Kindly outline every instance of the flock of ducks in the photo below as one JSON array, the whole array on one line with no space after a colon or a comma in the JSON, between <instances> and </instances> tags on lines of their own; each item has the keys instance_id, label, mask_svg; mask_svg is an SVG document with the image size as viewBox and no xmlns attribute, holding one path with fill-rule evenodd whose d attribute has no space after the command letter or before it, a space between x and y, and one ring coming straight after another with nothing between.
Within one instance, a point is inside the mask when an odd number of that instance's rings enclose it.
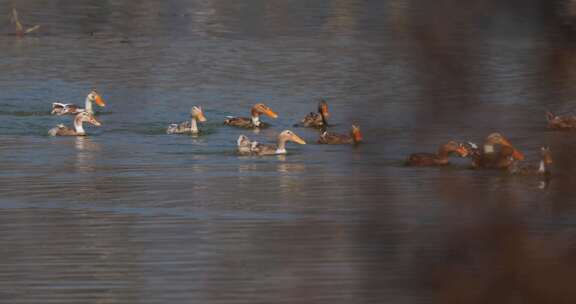
<instances>
[{"instance_id":1,"label":"flock of ducks","mask_svg":"<svg viewBox=\"0 0 576 304\"><path fill-rule=\"evenodd\" d=\"M526 164L524 154L514 147L509 140L499 133L493 133L487 136L482 147L472 142L465 143L450 141L440 146L437 153L416 153L409 155L406 161L407 166L443 166L450 165L450 156L457 156L470 159L472 168L481 169L503 169L512 174L533 174L545 176L550 176L550 166L552 162L551 150L547 147L541 147L541 161L536 165ZM59 102L53 102L51 114L60 116L65 115L74 115L73 128L61 124L49 130L48 134L52 136L82 136L86 135L83 124L87 123L98 127L102 124L95 118L94 104L100 107L105 107L106 103L96 90L92 90L86 97L84 108L76 105ZM317 144L350 144L357 145L363 140L359 125L353 124L349 134L340 134L327 131L330 114L327 102L321 98L318 104L317 112L312 112L306 115L296 126L316 128L321 130ZM237 151L243 155L279 155L287 153L286 146L288 142L304 145L306 141L290 130L283 130L278 136L275 144L265 144L250 140L246 135L240 135L237 141ZM263 103L258 103L251 108L250 117L227 117L222 124L229 126L247 129L258 129L268 127L268 123L261 121L261 115L274 119L279 115ZM179 123L171 123L166 130L166 134L178 134L197 135L202 134L198 124L208 121L200 106L192 106L190 114L190 120ZM558 130L567 130L576 129L576 115L568 116L558 116L546 111L546 117L549 129Z\"/></svg>"},{"instance_id":2,"label":"flock of ducks","mask_svg":"<svg viewBox=\"0 0 576 304\"><path fill-rule=\"evenodd\" d=\"M53 102L51 114L60 116L69 115L74 115L73 128L61 124L47 131L50 136L85 136L86 134L83 124L87 123L98 127L102 124L95 118L94 104L103 108L107 105L97 90L92 90L86 97L84 108L76 105L59 102ZM359 125L353 124L350 134L340 134L327 131L329 114L327 102L322 98L318 105L318 112L312 112L305 116L296 126L316 128L322 130L317 143L322 144L358 144L363 140ZM237 141L237 148L239 153L245 155L279 155L287 153L286 146L287 142L292 142L303 145L307 142L290 130L284 130L278 135L276 144L265 144L250 140L246 135L240 135ZM274 119L279 116L269 107L259 102L251 108L250 117L227 117L222 124L234 127L249 129L258 129L270 126L261 120L262 114ZM197 135L201 134L199 123L206 122L207 118L200 106L192 106L189 120L179 123L171 123L166 130L166 134L178 134Z\"/></svg>"},{"instance_id":3,"label":"flock of ducks","mask_svg":"<svg viewBox=\"0 0 576 304\"><path fill-rule=\"evenodd\" d=\"M500 133L492 133L486 137L484 144L481 148L473 142L461 143L453 141L441 145L437 153L415 153L410 155L406 161L406 165L413 166L441 166L450 165L450 156L458 156L462 158L467 158L471 160L471 167L475 169L496 169L505 170L509 173L515 175L536 175L548 178L551 174L552 155L549 147L541 147L541 160L536 164L524 163L525 158L524 154L518 150ZM568 116L564 117L554 116L547 113L549 128L557 130L576 129L576 116ZM570 129L566 127L569 121L571 125Z\"/></svg>"},{"instance_id":4,"label":"flock of ducks","mask_svg":"<svg viewBox=\"0 0 576 304\"><path fill-rule=\"evenodd\" d=\"M492 133L486 139L482 149L472 142L462 143L451 141L440 146L438 153L416 153L409 155L406 161L407 166L445 166L450 164L449 158L454 155L471 159L471 168L504 169L513 174L533 174L549 176L552 160L550 149L546 147L541 147L541 159L537 166L531 166L524 163L524 155L519 151L502 135L498 133ZM72 104L57 102L52 104L52 115L74 115L73 128L61 124L49 130L48 134L52 136L86 136L83 124L87 123L97 127L102 125L94 115L93 103L103 108L106 104L100 95L96 90L92 90L86 97L84 109ZM321 129L318 144L359 144L362 140L362 134L358 125L353 124L350 134L340 134L326 131L329 125L327 121L330 115L327 102L322 98L319 103L317 112L311 112L302 119L298 126ZM240 154L255 155L273 155L286 154L286 145L288 141L304 145L305 141L291 130L284 130L278 135L276 144L264 144L250 140L246 135L240 135L237 141L237 149ZM259 102L251 108L250 117L227 117L224 121L224 125L241 128L257 129L270 126L261 120L262 114L274 119L279 116L269 107ZM193 106L190 113L191 120L175 124L170 124L166 129L166 134L185 134L200 135L199 123L207 121L201 106ZM576 115L568 116L558 116L546 111L546 117L549 129L558 130L567 130L576 129ZM27 28L21 23L17 10L13 9L10 16L11 21L15 26L17 36L22 37L38 30L38 25Z\"/></svg>"}]
</instances>

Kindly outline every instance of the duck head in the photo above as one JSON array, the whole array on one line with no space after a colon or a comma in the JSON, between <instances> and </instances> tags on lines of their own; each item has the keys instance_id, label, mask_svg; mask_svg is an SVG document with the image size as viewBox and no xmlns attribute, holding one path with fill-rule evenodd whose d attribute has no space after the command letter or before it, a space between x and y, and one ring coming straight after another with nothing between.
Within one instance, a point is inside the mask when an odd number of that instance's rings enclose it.
<instances>
[{"instance_id":1,"label":"duck head","mask_svg":"<svg viewBox=\"0 0 576 304\"><path fill-rule=\"evenodd\" d=\"M102 125L101 124L94 116L95 115L85 112L81 112L83 113L79 113L75 119L76 120L81 123L86 122L98 127Z\"/></svg>"},{"instance_id":2,"label":"duck head","mask_svg":"<svg viewBox=\"0 0 576 304\"><path fill-rule=\"evenodd\" d=\"M330 115L327 102L322 98L321 98L318 105L318 111L324 118L328 118Z\"/></svg>"},{"instance_id":3,"label":"duck head","mask_svg":"<svg viewBox=\"0 0 576 304\"><path fill-rule=\"evenodd\" d=\"M191 109L191 117L196 119L201 122L206 122L207 120L205 116L201 107L199 106L193 106Z\"/></svg>"},{"instance_id":4,"label":"duck head","mask_svg":"<svg viewBox=\"0 0 576 304\"><path fill-rule=\"evenodd\" d=\"M357 124L353 124L351 128L351 135L355 143L358 143L362 141L363 140L363 136L361 132L360 128Z\"/></svg>"},{"instance_id":5,"label":"duck head","mask_svg":"<svg viewBox=\"0 0 576 304\"><path fill-rule=\"evenodd\" d=\"M298 144L305 145L306 143L303 139L294 133L290 130L285 130L278 135L279 140L282 141L287 142L285 141L290 141L294 142Z\"/></svg>"},{"instance_id":6,"label":"duck head","mask_svg":"<svg viewBox=\"0 0 576 304\"><path fill-rule=\"evenodd\" d=\"M554 162L553 161L550 149L549 147L542 147L541 150L542 162L543 160L546 165L550 165Z\"/></svg>"},{"instance_id":7,"label":"duck head","mask_svg":"<svg viewBox=\"0 0 576 304\"><path fill-rule=\"evenodd\" d=\"M465 157L469 155L469 151L467 147L463 144L455 141L450 141L440 147L439 154L448 153L455 153L459 155L461 157Z\"/></svg>"},{"instance_id":8,"label":"duck head","mask_svg":"<svg viewBox=\"0 0 576 304\"><path fill-rule=\"evenodd\" d=\"M260 103L254 105L251 111L252 116L257 116L261 114L263 114L270 117L275 119L276 118L278 117L278 114L276 113L269 107L264 104Z\"/></svg>"},{"instance_id":9,"label":"duck head","mask_svg":"<svg viewBox=\"0 0 576 304\"><path fill-rule=\"evenodd\" d=\"M88 94L88 99L92 102L97 104L97 105L101 107L105 107L106 105L105 101L102 98L98 92L94 89Z\"/></svg>"},{"instance_id":10,"label":"duck head","mask_svg":"<svg viewBox=\"0 0 576 304\"><path fill-rule=\"evenodd\" d=\"M521 152L514 148L512 144L503 136L499 133L492 133L487 137L485 147L485 153L491 153L494 151L489 151L493 146L494 145L498 144L513 149L512 157L517 160L524 160L525 158L523 154Z\"/></svg>"}]
</instances>

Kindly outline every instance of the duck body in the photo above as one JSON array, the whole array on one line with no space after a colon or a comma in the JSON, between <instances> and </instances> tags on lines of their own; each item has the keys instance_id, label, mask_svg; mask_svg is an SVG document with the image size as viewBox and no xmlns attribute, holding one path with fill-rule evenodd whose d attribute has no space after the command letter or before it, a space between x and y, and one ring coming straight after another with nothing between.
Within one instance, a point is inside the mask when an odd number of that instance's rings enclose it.
<instances>
[{"instance_id":1,"label":"duck body","mask_svg":"<svg viewBox=\"0 0 576 304\"><path fill-rule=\"evenodd\" d=\"M554 130L572 130L576 129L576 117L575 115L567 116L559 116L555 115L548 111L546 113L546 117L548 124L548 128Z\"/></svg>"},{"instance_id":2,"label":"duck body","mask_svg":"<svg viewBox=\"0 0 576 304\"><path fill-rule=\"evenodd\" d=\"M255 141L251 141L247 136L241 135L238 139L237 144L239 153L245 155L258 155L262 156L267 155L282 155L287 153L286 146L286 142L291 141L300 144L307 144L304 140L289 130L285 130L278 135L277 142L276 144L263 144Z\"/></svg>"},{"instance_id":3,"label":"duck body","mask_svg":"<svg viewBox=\"0 0 576 304\"><path fill-rule=\"evenodd\" d=\"M240 128L252 129L261 128L265 128L269 127L269 124L263 122L258 119L243 117L229 117L225 119L224 124L227 125Z\"/></svg>"},{"instance_id":4,"label":"duck body","mask_svg":"<svg viewBox=\"0 0 576 304\"><path fill-rule=\"evenodd\" d=\"M179 123L175 123L171 124L167 127L166 134L190 134L195 135L200 133L198 126L198 121L203 122L207 121L201 108L197 106L193 106L191 110L191 120Z\"/></svg>"},{"instance_id":5,"label":"duck body","mask_svg":"<svg viewBox=\"0 0 576 304\"><path fill-rule=\"evenodd\" d=\"M266 124L260 120L260 115L263 114L268 116L272 118L276 118L279 116L267 106L260 103L253 106L251 110L251 117L228 117L224 120L224 124L235 127L251 129L268 127L268 124Z\"/></svg>"},{"instance_id":6,"label":"duck body","mask_svg":"<svg viewBox=\"0 0 576 304\"><path fill-rule=\"evenodd\" d=\"M318 141L319 144L359 144L362 140L362 134L359 127L356 125L352 125L352 129L350 134L341 134L324 131L320 134Z\"/></svg>"},{"instance_id":7,"label":"duck body","mask_svg":"<svg viewBox=\"0 0 576 304\"><path fill-rule=\"evenodd\" d=\"M51 114L60 116L63 115L75 115L84 112L86 112L94 115L93 104L94 103L101 107L105 107L105 102L96 90L92 90L87 96L85 100L85 108L81 108L74 104L68 104L60 102L56 102L52 103L52 107Z\"/></svg>"},{"instance_id":8,"label":"duck body","mask_svg":"<svg viewBox=\"0 0 576 304\"><path fill-rule=\"evenodd\" d=\"M329 116L328 106L325 100L321 99L318 106L318 112L311 112L304 117L301 121L301 125L305 127L319 128L323 128L327 126L327 119Z\"/></svg>"},{"instance_id":9,"label":"duck body","mask_svg":"<svg viewBox=\"0 0 576 304\"><path fill-rule=\"evenodd\" d=\"M482 149L478 148L475 144L473 149L469 150L469 155L472 160L472 168L481 169L479 168L490 169L506 169L512 165L516 161L525 159L522 153L512 146L512 144L499 133L493 133L488 136Z\"/></svg>"},{"instance_id":10,"label":"duck body","mask_svg":"<svg viewBox=\"0 0 576 304\"><path fill-rule=\"evenodd\" d=\"M200 133L199 129L196 127L192 128L193 124L191 121L184 121L186 122L177 123L173 123L168 126L166 132L168 134L196 134Z\"/></svg>"},{"instance_id":11,"label":"duck body","mask_svg":"<svg viewBox=\"0 0 576 304\"><path fill-rule=\"evenodd\" d=\"M551 177L551 169L550 167L553 162L550 149L547 147L541 147L541 159L537 165L533 164L524 164L526 163L516 161L506 169L509 171L507 172L513 175L528 176L534 176Z\"/></svg>"},{"instance_id":12,"label":"duck body","mask_svg":"<svg viewBox=\"0 0 576 304\"><path fill-rule=\"evenodd\" d=\"M93 115L86 112L82 112L77 115L74 120L74 128L70 128L65 126L61 124L49 130L48 133L51 136L85 136L86 133L83 127L83 123L86 122L91 124L95 126L101 126L101 124Z\"/></svg>"},{"instance_id":13,"label":"duck body","mask_svg":"<svg viewBox=\"0 0 576 304\"><path fill-rule=\"evenodd\" d=\"M461 144L454 141L451 141L439 147L438 153L415 153L410 155L406 161L406 165L411 166L444 166L450 164L449 158L452 154L456 153L462 157L466 157L468 153L466 148Z\"/></svg>"}]
</instances>

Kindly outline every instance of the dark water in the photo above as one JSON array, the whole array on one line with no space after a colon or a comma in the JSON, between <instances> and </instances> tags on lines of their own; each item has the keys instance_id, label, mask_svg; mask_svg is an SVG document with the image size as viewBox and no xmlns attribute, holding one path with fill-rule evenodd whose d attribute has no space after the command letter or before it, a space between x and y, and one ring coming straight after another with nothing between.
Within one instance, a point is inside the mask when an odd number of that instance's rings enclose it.
<instances>
[{"instance_id":1,"label":"dark water","mask_svg":"<svg viewBox=\"0 0 576 304\"><path fill-rule=\"evenodd\" d=\"M370 1L348 0L288 1L207 1L31 1L17 2L24 23L42 25L40 34L18 40L6 18L0 40L0 301L8 303L534 303L575 303L576 292L571 281L576 265L575 133L557 133L546 130L543 109L564 113L575 109L576 95L576 5L569 1ZM416 169L400 166L409 152L437 150L437 145L451 139L481 141L489 132L500 131L535 163L540 145L550 145L555 159L553 180L541 190L538 178L510 178L501 173L467 170L467 161L457 160L451 169ZM329 100L335 131L347 132L352 121L360 123L366 142L359 147L314 145L317 130L293 128L310 143L304 146L290 145L287 157L240 157L235 154L235 139L243 133L267 142L315 108L319 95ZM46 130L69 119L48 116L52 101L82 102L92 86L100 90L108 104L99 117L104 127L91 129L87 138L49 138ZM247 114L252 103L264 101L281 116L259 134L221 126L224 116ZM201 137L163 135L167 123L184 120L193 104L203 105L208 119ZM0 3L0 16L8 16L12 1Z\"/></svg>"}]
</instances>

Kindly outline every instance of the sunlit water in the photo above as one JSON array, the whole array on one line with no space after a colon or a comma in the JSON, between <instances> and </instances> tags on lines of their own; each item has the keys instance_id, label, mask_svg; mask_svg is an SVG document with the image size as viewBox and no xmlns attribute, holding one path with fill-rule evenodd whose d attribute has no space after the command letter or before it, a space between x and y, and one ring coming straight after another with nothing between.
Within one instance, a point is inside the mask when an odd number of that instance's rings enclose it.
<instances>
[{"instance_id":1,"label":"sunlit water","mask_svg":"<svg viewBox=\"0 0 576 304\"><path fill-rule=\"evenodd\" d=\"M23 22L42 25L39 34L18 40L6 18L0 41L0 300L9 303L192 303L573 303L575 292L569 285L576 261L574 133L554 133L545 128L544 109L565 113L575 108L576 57L569 3L536 1L500 4L495 1L357 1L351 0L289 1L81 1L27 1L18 5ZM408 168L401 165L410 152L435 151L440 143L453 139L480 142L493 131L502 132L535 163L540 146L550 145L555 159L553 180L543 187L538 178L509 177L501 172L468 170L468 161L455 159L452 168ZM46 131L59 123L71 124L71 118L49 116L50 103L59 100L81 104L92 87L99 90L109 105L98 113L102 128L90 127L86 138L49 138ZM319 131L291 126L315 108L318 96L329 100L332 130L347 133L352 122L360 123L366 140L360 147L315 145ZM242 133L261 141L273 141L279 131L289 128L306 140L307 146L289 144L286 157L241 157L235 153L236 138ZM257 133L222 126L226 115L248 115L251 104L264 102L281 115L276 120L262 118L274 126ZM201 137L164 135L167 124L187 119L191 105L202 105L208 118ZM1 3L0 16L8 16L11 3Z\"/></svg>"}]
</instances>

